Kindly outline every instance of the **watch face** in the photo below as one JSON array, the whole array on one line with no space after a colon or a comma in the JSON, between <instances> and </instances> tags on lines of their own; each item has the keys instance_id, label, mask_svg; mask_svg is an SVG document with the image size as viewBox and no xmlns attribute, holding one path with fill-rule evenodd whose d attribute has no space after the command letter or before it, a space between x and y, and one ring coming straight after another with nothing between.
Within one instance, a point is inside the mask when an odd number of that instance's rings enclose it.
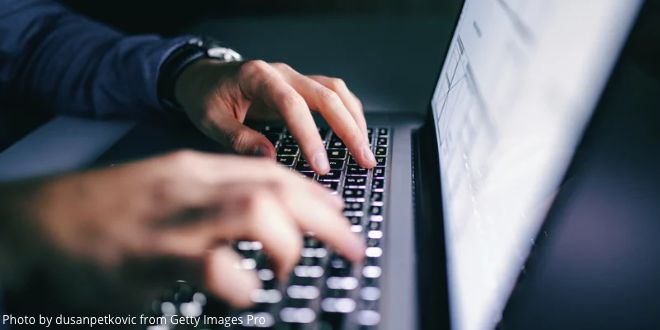
<instances>
[{"instance_id":1,"label":"watch face","mask_svg":"<svg viewBox=\"0 0 660 330\"><path fill-rule=\"evenodd\" d=\"M242 60L241 55L231 49L223 47L214 47L208 49L207 52L208 57L213 58L219 59L223 61L238 61Z\"/></svg>"}]
</instances>

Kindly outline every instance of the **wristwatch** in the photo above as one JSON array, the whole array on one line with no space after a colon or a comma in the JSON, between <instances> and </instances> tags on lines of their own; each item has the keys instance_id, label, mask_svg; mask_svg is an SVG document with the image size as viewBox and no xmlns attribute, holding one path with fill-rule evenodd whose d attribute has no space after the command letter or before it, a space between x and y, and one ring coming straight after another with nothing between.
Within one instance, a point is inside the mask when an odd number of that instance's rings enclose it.
<instances>
[{"instance_id":1,"label":"wristwatch","mask_svg":"<svg viewBox=\"0 0 660 330\"><path fill-rule=\"evenodd\" d=\"M216 60L227 63L228 62L243 61L242 56L238 53L230 48L224 47L217 41L211 38L206 37L202 38L192 38L172 52L165 60L160 68L157 91L159 100L162 106L167 109L173 109L182 110L181 106L177 101L175 95L175 88L177 80L182 72L190 65L198 60L206 58Z\"/></svg>"}]
</instances>

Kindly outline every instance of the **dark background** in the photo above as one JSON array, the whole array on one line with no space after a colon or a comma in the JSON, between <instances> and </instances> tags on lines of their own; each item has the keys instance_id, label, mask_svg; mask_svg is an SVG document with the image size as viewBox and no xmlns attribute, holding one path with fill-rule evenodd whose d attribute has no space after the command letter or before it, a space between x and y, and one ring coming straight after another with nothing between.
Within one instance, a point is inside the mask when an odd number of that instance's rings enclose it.
<instances>
[{"instance_id":1,"label":"dark background","mask_svg":"<svg viewBox=\"0 0 660 330\"><path fill-rule=\"evenodd\" d=\"M79 12L114 26L129 33L142 33L153 32L168 35L174 34L199 21L208 18L264 17L283 16L292 17L363 16L389 18L395 19L400 18L446 16L452 17L460 8L462 0L294 0L190 0L186 1L176 0L93 0L60 0L71 8Z\"/></svg>"}]
</instances>

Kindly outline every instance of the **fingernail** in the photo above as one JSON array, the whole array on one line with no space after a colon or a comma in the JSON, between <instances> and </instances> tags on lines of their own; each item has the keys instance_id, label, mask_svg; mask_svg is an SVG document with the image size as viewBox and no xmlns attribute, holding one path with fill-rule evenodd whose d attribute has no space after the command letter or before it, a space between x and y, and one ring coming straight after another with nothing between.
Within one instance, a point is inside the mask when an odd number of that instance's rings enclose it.
<instances>
[{"instance_id":1,"label":"fingernail","mask_svg":"<svg viewBox=\"0 0 660 330\"><path fill-rule=\"evenodd\" d=\"M376 161L372 151L371 150L368 146L364 146L362 149L362 154L364 158L368 160L368 162L375 165Z\"/></svg>"},{"instance_id":2,"label":"fingernail","mask_svg":"<svg viewBox=\"0 0 660 330\"><path fill-rule=\"evenodd\" d=\"M325 174L330 171L330 168L326 152L324 149L322 149L314 153L313 158L313 163L317 169L321 174Z\"/></svg>"}]
</instances>

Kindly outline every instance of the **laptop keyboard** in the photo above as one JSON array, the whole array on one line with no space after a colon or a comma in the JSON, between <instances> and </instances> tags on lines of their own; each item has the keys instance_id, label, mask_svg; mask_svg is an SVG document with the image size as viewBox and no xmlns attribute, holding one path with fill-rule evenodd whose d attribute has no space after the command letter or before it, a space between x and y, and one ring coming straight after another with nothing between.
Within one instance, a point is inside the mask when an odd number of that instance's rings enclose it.
<instances>
[{"instance_id":1,"label":"laptop keyboard","mask_svg":"<svg viewBox=\"0 0 660 330\"><path fill-rule=\"evenodd\" d=\"M380 279L382 272L384 213L388 159L391 137L389 128L369 128L369 137L378 165L370 170L359 167L341 140L332 132L325 129L319 130L326 146L331 169L328 174L321 176L314 173L309 164L304 158L296 141L284 128L266 126L260 131L276 146L278 163L314 180L343 197L345 204L343 213L350 222L352 231L364 236L367 247L365 253L366 257L362 264L351 263L339 255L325 247L323 243L311 236L306 236L299 263L295 266L287 284L277 282L259 241L237 241L235 247L242 257L241 267L255 270L263 283L263 288L253 292L251 298L255 305L247 310L237 312L233 315L240 318L240 324L233 328L320 329L376 329L380 322L379 301L381 297ZM197 317L203 314L206 298L202 292L193 292L189 286L181 281L178 291L182 288L190 292L186 295L188 301L163 301L154 306L154 312L158 315L176 315ZM226 326L215 323L199 327L207 329L220 329ZM179 329L173 325L163 324L157 329Z\"/></svg>"}]
</instances>

